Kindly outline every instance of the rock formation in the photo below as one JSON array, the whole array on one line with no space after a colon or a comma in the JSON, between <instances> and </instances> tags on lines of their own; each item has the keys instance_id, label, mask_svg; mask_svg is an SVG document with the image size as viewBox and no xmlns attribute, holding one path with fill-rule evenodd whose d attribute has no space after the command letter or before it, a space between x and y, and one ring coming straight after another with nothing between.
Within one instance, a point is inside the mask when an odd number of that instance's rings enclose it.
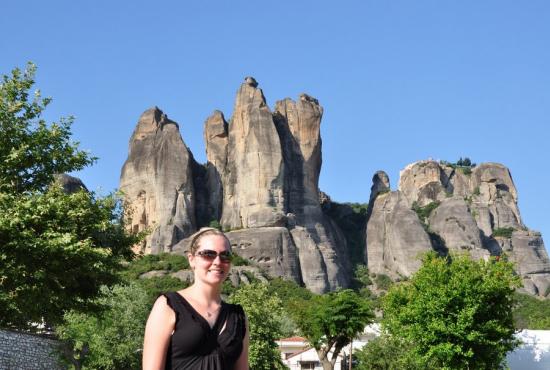
<instances>
[{"instance_id":1,"label":"rock formation","mask_svg":"<svg viewBox=\"0 0 550 370\"><path fill-rule=\"evenodd\" d=\"M329 218L324 215L320 205L318 183L322 160L321 150L320 124L323 111L317 100L303 93L297 102L287 98L275 104L275 121L283 146L285 168L284 185L285 208L292 221L289 224L294 242L298 248L300 263L304 272L303 277L304 283L315 290L322 291L327 287L331 290L348 284L349 279L346 275L346 271L351 271L345 241Z\"/></svg>"},{"instance_id":2,"label":"rock formation","mask_svg":"<svg viewBox=\"0 0 550 370\"><path fill-rule=\"evenodd\" d=\"M156 107L143 113L130 140L128 159L122 169L120 187L124 193L127 222L132 231L149 231L148 237L139 250L148 253L186 253L189 236L199 227L218 224L226 231L235 253L253 262L252 270L241 269L232 276L233 282L246 281L249 272L266 271L271 275L291 279L319 293L348 286L352 275L352 262L364 257L371 273L386 274L395 279L410 276L421 266L419 256L432 249L443 255L452 252L468 252L474 259L505 254L515 263L524 283L524 289L532 294L547 295L550 290L550 262L540 234L527 229L521 219L517 204L517 192L508 169L500 164L486 163L476 166L459 166L431 160L412 163L401 172L398 191L391 191L388 175L380 170L374 176L368 208L361 208L361 220L353 219L355 205L337 205L318 189L322 158L320 127L323 109L315 98L303 93L296 102L287 98L276 103L273 112L267 105L262 91L253 77L246 77L236 96L233 114L228 124L222 112L216 111L204 122L207 162L204 166L197 163L181 138L178 125ZM179 278L188 279L189 272L180 272ZM68 179L62 179L67 186L74 184Z\"/></svg>"},{"instance_id":3,"label":"rock formation","mask_svg":"<svg viewBox=\"0 0 550 370\"><path fill-rule=\"evenodd\" d=\"M249 82L247 77L247 82L243 83L238 91L233 114L228 131L227 166L224 171L223 184L223 206L221 224L225 229L284 226L286 222L284 208L284 168L282 148L273 120L271 112L266 104L262 91L255 87L256 83Z\"/></svg>"},{"instance_id":4,"label":"rock formation","mask_svg":"<svg viewBox=\"0 0 550 370\"><path fill-rule=\"evenodd\" d=\"M67 194L70 194L81 190L88 191L87 187L85 185L80 178L75 177L65 174L55 174L54 177L54 182L60 185Z\"/></svg>"},{"instance_id":5,"label":"rock formation","mask_svg":"<svg viewBox=\"0 0 550 370\"><path fill-rule=\"evenodd\" d=\"M206 185L209 195L208 209L206 210L213 220L219 220L221 216L223 201L223 189L222 178L225 174L225 170L227 163L228 127L222 112L216 110L206 121L204 127L204 139L206 143L207 162Z\"/></svg>"},{"instance_id":6,"label":"rock formation","mask_svg":"<svg viewBox=\"0 0 550 370\"><path fill-rule=\"evenodd\" d=\"M444 255L450 251L469 253L475 259L506 254L517 266L517 270L524 282L524 289L533 294L548 295L550 285L550 262L540 235L527 229L521 220L517 204L517 192L508 169L501 164L485 163L473 168L429 160L411 163L400 173L399 190L380 194L380 189L385 190L385 176L379 172L374 176L366 232L366 256L369 268L372 272L388 274L394 278L398 275L409 275L419 267L419 260L412 254L424 251L435 250Z\"/></svg>"},{"instance_id":7,"label":"rock formation","mask_svg":"<svg viewBox=\"0 0 550 370\"><path fill-rule=\"evenodd\" d=\"M180 136L178 124L172 121L158 108L154 107L143 113L130 140L128 157L121 171L120 189L124 194L128 216L127 222L133 231L150 230L143 251L147 253L158 253L170 250L170 247L186 236L196 230L194 189L191 169L195 160Z\"/></svg>"},{"instance_id":8,"label":"rock formation","mask_svg":"<svg viewBox=\"0 0 550 370\"><path fill-rule=\"evenodd\" d=\"M323 111L317 100L303 93L297 102L287 99L277 102L274 114L268 107L262 91L253 77L247 77L237 93L233 115L228 124L221 112L216 111L205 121L204 132L208 162L205 167L197 164L181 139L177 125L156 108L143 114L130 141L130 153L121 173L121 186L128 204L129 222L133 230L152 229L153 233L145 242L145 252L158 253L164 251L185 253L188 236L198 227L217 222L226 230L236 253L251 260L272 275L290 278L316 292L322 292L348 286L350 280L351 268L344 236L332 220L323 213L319 200L318 180L321 167L321 149L320 124Z\"/></svg>"}]
</instances>

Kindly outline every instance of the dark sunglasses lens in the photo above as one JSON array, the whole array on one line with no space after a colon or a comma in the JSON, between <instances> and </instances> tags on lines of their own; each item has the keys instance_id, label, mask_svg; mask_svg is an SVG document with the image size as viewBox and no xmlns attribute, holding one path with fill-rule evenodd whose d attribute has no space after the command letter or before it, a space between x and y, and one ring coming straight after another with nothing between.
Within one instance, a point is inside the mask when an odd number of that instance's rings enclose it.
<instances>
[{"instance_id":1,"label":"dark sunglasses lens","mask_svg":"<svg viewBox=\"0 0 550 370\"><path fill-rule=\"evenodd\" d=\"M204 258L209 260L213 260L216 258L217 254L218 253L212 250L204 250L200 252L199 251L199 255Z\"/></svg>"},{"instance_id":2,"label":"dark sunglasses lens","mask_svg":"<svg viewBox=\"0 0 550 370\"><path fill-rule=\"evenodd\" d=\"M231 252L221 252L219 255L221 260L225 262L230 262L232 260L233 256Z\"/></svg>"},{"instance_id":3,"label":"dark sunglasses lens","mask_svg":"<svg viewBox=\"0 0 550 370\"><path fill-rule=\"evenodd\" d=\"M231 252L227 251L222 252L218 254L216 251L210 250L203 250L196 253L200 256L205 259L210 260L215 260L218 255L220 256L220 260L224 262L229 262L232 260L233 256Z\"/></svg>"}]
</instances>

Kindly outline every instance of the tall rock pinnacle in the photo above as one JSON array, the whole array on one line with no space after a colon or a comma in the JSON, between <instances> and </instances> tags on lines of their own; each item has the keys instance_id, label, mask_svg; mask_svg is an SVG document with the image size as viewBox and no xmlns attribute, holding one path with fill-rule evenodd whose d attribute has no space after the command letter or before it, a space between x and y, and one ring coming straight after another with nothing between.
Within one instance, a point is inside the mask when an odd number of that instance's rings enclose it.
<instances>
[{"instance_id":1,"label":"tall rock pinnacle","mask_svg":"<svg viewBox=\"0 0 550 370\"><path fill-rule=\"evenodd\" d=\"M285 226L284 201L284 169L282 148L273 119L262 92L259 88L255 87L256 83L248 82L253 78L248 77L246 82L242 84L237 94L233 115L228 129L228 142L227 165L224 176L223 203L223 209L221 223L224 228L230 229L258 227Z\"/></svg>"},{"instance_id":2,"label":"tall rock pinnacle","mask_svg":"<svg viewBox=\"0 0 550 370\"><path fill-rule=\"evenodd\" d=\"M178 125L172 121L158 108L154 107L144 112L141 116L129 144L129 155L121 171L120 188L123 192L128 216L127 222L133 231L152 230L146 241L146 253L158 253L169 250L169 247L190 234L196 229L195 220L195 210L193 182L191 170L192 156L181 138Z\"/></svg>"}]
</instances>

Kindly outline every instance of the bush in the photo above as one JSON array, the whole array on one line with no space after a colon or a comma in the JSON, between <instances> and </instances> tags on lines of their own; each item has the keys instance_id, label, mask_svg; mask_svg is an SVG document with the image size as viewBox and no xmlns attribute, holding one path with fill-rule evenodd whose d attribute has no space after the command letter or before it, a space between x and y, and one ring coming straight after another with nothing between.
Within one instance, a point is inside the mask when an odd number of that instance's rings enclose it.
<instances>
[{"instance_id":1,"label":"bush","mask_svg":"<svg viewBox=\"0 0 550 370\"><path fill-rule=\"evenodd\" d=\"M503 228L497 228L493 231L492 236L494 237L498 237L511 238L513 233L515 230L514 228L510 227L505 227Z\"/></svg>"},{"instance_id":2,"label":"bush","mask_svg":"<svg viewBox=\"0 0 550 370\"><path fill-rule=\"evenodd\" d=\"M463 174L468 176L471 175L472 171L470 167L460 167L459 169Z\"/></svg>"},{"instance_id":3,"label":"bush","mask_svg":"<svg viewBox=\"0 0 550 370\"><path fill-rule=\"evenodd\" d=\"M377 274L375 278L375 283L378 289L383 290L388 290L391 286L393 283L390 277L384 274Z\"/></svg>"},{"instance_id":4,"label":"bush","mask_svg":"<svg viewBox=\"0 0 550 370\"><path fill-rule=\"evenodd\" d=\"M59 338L68 343L72 349L72 352L65 352L62 357L65 362L73 364L74 368L115 370L122 369L136 369L140 367L141 359L141 353L145 323L151 306L146 293L138 284L132 283L128 285L117 285L111 288L101 287L101 296L96 301L103 309L99 315L83 314L76 311L70 311L64 315L64 323L56 329Z\"/></svg>"},{"instance_id":5,"label":"bush","mask_svg":"<svg viewBox=\"0 0 550 370\"><path fill-rule=\"evenodd\" d=\"M218 220L213 220L209 222L208 227L215 228L219 230L222 230L222 227Z\"/></svg>"},{"instance_id":6,"label":"bush","mask_svg":"<svg viewBox=\"0 0 550 370\"><path fill-rule=\"evenodd\" d=\"M515 324L517 329L548 330L550 330L550 299L539 299L528 294L516 293L515 295L514 316Z\"/></svg>"},{"instance_id":7,"label":"bush","mask_svg":"<svg viewBox=\"0 0 550 370\"><path fill-rule=\"evenodd\" d=\"M128 280L138 279L141 274L151 271L158 270L163 270L171 272L175 272L184 269L188 269L190 266L187 257L168 253L162 253L155 255L152 254L139 256L129 263L121 273L122 277Z\"/></svg>"},{"instance_id":8,"label":"bush","mask_svg":"<svg viewBox=\"0 0 550 370\"><path fill-rule=\"evenodd\" d=\"M233 252L233 256L232 265L235 266L247 266L251 265L251 261L247 259L240 256Z\"/></svg>"},{"instance_id":9,"label":"bush","mask_svg":"<svg viewBox=\"0 0 550 370\"><path fill-rule=\"evenodd\" d=\"M282 305L280 299L275 295L270 294L266 285L255 283L257 284L243 285L231 296L231 302L242 306L246 314L249 326L250 345L249 348L249 361L251 369L264 370L284 369L278 347L275 341L281 337L281 325Z\"/></svg>"},{"instance_id":10,"label":"bush","mask_svg":"<svg viewBox=\"0 0 550 370\"><path fill-rule=\"evenodd\" d=\"M355 353L357 364L354 368L357 370L400 370L404 369L411 370L425 370L430 369L423 364L416 363L414 358L409 355L411 346L403 340L393 336L384 334L369 341L365 346Z\"/></svg>"},{"instance_id":11,"label":"bush","mask_svg":"<svg viewBox=\"0 0 550 370\"><path fill-rule=\"evenodd\" d=\"M393 285L384 299L384 317L382 323L387 332L411 344L410 355L428 368L434 364L440 369L497 369L501 367L507 353L519 345L514 336L515 329L512 312L514 291L520 284L520 280L515 273L512 264L503 260L475 261L466 255L455 255L445 258L440 258L434 253L430 253L424 258L422 267L416 272L408 282Z\"/></svg>"},{"instance_id":12,"label":"bush","mask_svg":"<svg viewBox=\"0 0 550 370\"><path fill-rule=\"evenodd\" d=\"M160 277L156 277L141 279L137 279L137 284L145 291L147 295L148 301L152 305L156 299L160 294L172 291L177 291L185 288L189 286L189 282L181 280L177 278L169 276L162 276Z\"/></svg>"},{"instance_id":13,"label":"bush","mask_svg":"<svg viewBox=\"0 0 550 370\"><path fill-rule=\"evenodd\" d=\"M425 223L426 221L429 217L432 211L437 208L440 204L440 202L438 201L434 201L430 203L423 207L420 207L416 201L414 202L413 203L412 208L417 214L422 223Z\"/></svg>"},{"instance_id":14,"label":"bush","mask_svg":"<svg viewBox=\"0 0 550 370\"><path fill-rule=\"evenodd\" d=\"M295 302L299 300L309 300L313 295L313 293L307 289L298 285L298 284L292 281L278 277L270 280L268 286L269 293L272 295L277 295L282 301L284 306L286 306L290 303Z\"/></svg>"}]
</instances>

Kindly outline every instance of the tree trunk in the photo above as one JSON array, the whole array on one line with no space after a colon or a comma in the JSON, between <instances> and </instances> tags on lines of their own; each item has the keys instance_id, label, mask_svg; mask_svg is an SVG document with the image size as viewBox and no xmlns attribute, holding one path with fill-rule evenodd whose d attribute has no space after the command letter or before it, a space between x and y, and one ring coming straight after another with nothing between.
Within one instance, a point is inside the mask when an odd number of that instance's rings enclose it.
<instances>
[{"instance_id":1,"label":"tree trunk","mask_svg":"<svg viewBox=\"0 0 550 370\"><path fill-rule=\"evenodd\" d=\"M323 370L333 370L334 368L332 364L329 360L325 358L325 359L321 361L323 368Z\"/></svg>"},{"instance_id":2,"label":"tree trunk","mask_svg":"<svg viewBox=\"0 0 550 370\"><path fill-rule=\"evenodd\" d=\"M333 364L328 358L329 350L325 351L322 349L318 350L316 350L317 353L320 361L324 370L332 370L334 369L334 365Z\"/></svg>"}]
</instances>

